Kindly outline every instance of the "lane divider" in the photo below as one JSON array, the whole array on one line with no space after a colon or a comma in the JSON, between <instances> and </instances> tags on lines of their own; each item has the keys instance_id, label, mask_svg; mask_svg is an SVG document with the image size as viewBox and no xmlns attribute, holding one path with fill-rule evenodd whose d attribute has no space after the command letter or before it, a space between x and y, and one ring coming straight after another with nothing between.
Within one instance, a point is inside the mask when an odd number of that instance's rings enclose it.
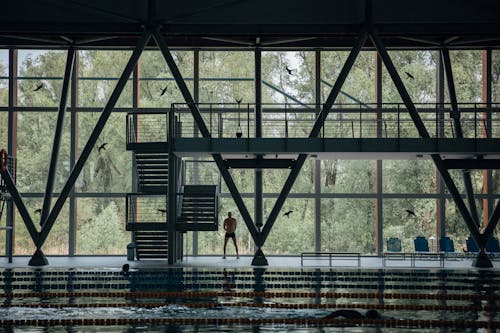
<instances>
[{"instance_id":1,"label":"lane divider","mask_svg":"<svg viewBox=\"0 0 500 333\"><path fill-rule=\"evenodd\" d=\"M410 304L298 304L268 303L258 304L252 303L248 304L242 303L100 303L94 304L90 303L62 304L53 304L44 303L40 304L0 304L0 308L24 307L29 308L104 308L108 307L113 308L125 307L148 308L158 308L172 305L193 308L209 308L232 307L267 308L286 309L335 309L339 308L343 309L347 308L352 309L368 309L391 310L435 311L454 311L458 312L479 311L497 311L496 305L436 305Z\"/></svg>"},{"instance_id":2,"label":"lane divider","mask_svg":"<svg viewBox=\"0 0 500 333\"><path fill-rule=\"evenodd\" d=\"M169 325L173 324L182 325L213 325L217 326L226 325L277 325L336 326L377 326L395 328L483 328L490 329L500 327L500 321L482 321L460 320L429 320L407 319L402 320L392 319L340 319L306 318L278 318L260 319L238 318L90 318L86 319L26 319L0 320L1 327L16 326L91 326L138 325Z\"/></svg>"},{"instance_id":3,"label":"lane divider","mask_svg":"<svg viewBox=\"0 0 500 333\"><path fill-rule=\"evenodd\" d=\"M253 298L337 298L363 299L415 299L444 300L489 300L491 301L500 300L500 295L488 294L447 294L443 293L433 294L405 293L381 293L377 292L369 293L327 292L316 293L314 292L234 292L224 291L218 292L214 291L202 292L138 291L124 292L38 292L16 293L6 293L0 294L0 298L14 299L15 298L29 298L33 297L40 298L108 297L117 298L117 297L130 298L187 298L210 297L230 297Z\"/></svg>"}]
</instances>

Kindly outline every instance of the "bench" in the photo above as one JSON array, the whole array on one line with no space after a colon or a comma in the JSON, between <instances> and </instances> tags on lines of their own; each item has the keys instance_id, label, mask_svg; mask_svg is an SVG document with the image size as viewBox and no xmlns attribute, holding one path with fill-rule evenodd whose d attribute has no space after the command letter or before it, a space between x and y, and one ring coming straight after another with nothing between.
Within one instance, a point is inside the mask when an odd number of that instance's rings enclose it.
<instances>
[{"instance_id":1,"label":"bench","mask_svg":"<svg viewBox=\"0 0 500 333\"><path fill-rule=\"evenodd\" d=\"M12 263L12 246L10 250L9 250L7 255L8 259L8 263ZM2 230L9 231L13 230L13 227L11 226L1 226L0 228L0 232Z\"/></svg>"},{"instance_id":2,"label":"bench","mask_svg":"<svg viewBox=\"0 0 500 333\"><path fill-rule=\"evenodd\" d=\"M417 260L438 261L439 259L439 263L440 267L444 267L444 263L445 253L443 252L416 252L414 253L413 253L411 266L414 267L416 266L416 262Z\"/></svg>"},{"instance_id":3,"label":"bench","mask_svg":"<svg viewBox=\"0 0 500 333\"><path fill-rule=\"evenodd\" d=\"M302 252L301 255L301 266L304 266L304 260L328 260L329 266L331 266L335 260L340 260L344 261L348 260L352 261L355 260L357 264L357 267L360 267L361 261L361 254L352 252Z\"/></svg>"},{"instance_id":4,"label":"bench","mask_svg":"<svg viewBox=\"0 0 500 333\"><path fill-rule=\"evenodd\" d=\"M383 253L382 262L384 268L386 265L386 261L388 260L392 260L405 261L410 258L410 264L412 263L413 253L399 252L385 252Z\"/></svg>"}]
</instances>

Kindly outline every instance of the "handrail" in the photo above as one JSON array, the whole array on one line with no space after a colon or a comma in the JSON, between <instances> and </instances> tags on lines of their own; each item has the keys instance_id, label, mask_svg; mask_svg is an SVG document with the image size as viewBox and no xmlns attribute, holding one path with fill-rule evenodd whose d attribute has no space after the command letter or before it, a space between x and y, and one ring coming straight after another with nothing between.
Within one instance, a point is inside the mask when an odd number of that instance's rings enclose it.
<instances>
[{"instance_id":1,"label":"handrail","mask_svg":"<svg viewBox=\"0 0 500 333\"><path fill-rule=\"evenodd\" d=\"M338 103L333 105L332 110L324 121L320 136L326 138L419 138L418 133L403 103L361 103ZM307 137L317 117L318 109L315 105L284 103L262 103L263 138L303 138ZM254 126L254 103L198 103L198 108L213 138L251 138ZM465 138L492 138L500 136L500 104L493 104L488 109L481 103L459 103L462 124ZM166 117L167 112L149 111L142 113L134 112L128 114L127 143L158 142L166 142L166 126L158 117ZM433 137L454 138L454 130L448 126L450 103L417 103L417 107L422 120ZM176 137L194 137L196 125L188 107L183 103L173 103L171 109L182 126L178 126ZM133 116L140 117L136 128L130 120ZM382 110L382 118L375 116Z\"/></svg>"}]
</instances>

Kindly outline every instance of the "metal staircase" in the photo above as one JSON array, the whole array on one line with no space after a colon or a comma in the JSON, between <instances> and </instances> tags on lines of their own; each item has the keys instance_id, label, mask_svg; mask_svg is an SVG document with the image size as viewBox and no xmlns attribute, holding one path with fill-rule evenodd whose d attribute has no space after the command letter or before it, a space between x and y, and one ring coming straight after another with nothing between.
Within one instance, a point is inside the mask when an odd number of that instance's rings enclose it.
<instances>
[{"instance_id":1,"label":"metal staircase","mask_svg":"<svg viewBox=\"0 0 500 333\"><path fill-rule=\"evenodd\" d=\"M135 160L137 168L138 192L164 194L168 192L168 153L163 153L141 152L136 152L135 156Z\"/></svg>"},{"instance_id":2,"label":"metal staircase","mask_svg":"<svg viewBox=\"0 0 500 333\"><path fill-rule=\"evenodd\" d=\"M175 168L169 168L168 146L165 122L167 118L166 114L153 113L137 114L127 114L127 149L133 151L137 193L127 193L126 210L126 230L133 232L132 237L135 248L135 255L138 260L149 259L168 259L169 238L168 229L168 195L169 177L176 177L176 184L181 184L177 191L175 201L177 203L174 240L177 259L182 251L182 234L188 231L210 231L217 230L218 200L218 185L182 185L183 173L184 169L180 158L175 158L176 162ZM180 123L176 123L176 129L180 130ZM179 171L170 174L170 169Z\"/></svg>"},{"instance_id":3,"label":"metal staircase","mask_svg":"<svg viewBox=\"0 0 500 333\"><path fill-rule=\"evenodd\" d=\"M218 202L217 198L218 186L214 185L184 185L182 193L182 205L180 209L180 215L176 222L176 230L181 231L216 231L218 228L217 220L218 208Z\"/></svg>"}]
</instances>

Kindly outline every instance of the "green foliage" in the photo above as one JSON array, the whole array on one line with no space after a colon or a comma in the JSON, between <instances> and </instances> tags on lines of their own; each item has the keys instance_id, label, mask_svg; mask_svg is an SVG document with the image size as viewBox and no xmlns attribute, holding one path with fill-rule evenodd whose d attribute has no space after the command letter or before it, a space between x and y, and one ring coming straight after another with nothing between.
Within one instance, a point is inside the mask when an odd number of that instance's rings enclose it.
<instances>
[{"instance_id":1,"label":"green foliage","mask_svg":"<svg viewBox=\"0 0 500 333\"><path fill-rule=\"evenodd\" d=\"M353 251L367 253L375 253L376 162L371 160L337 160L333 155L331 160L321 160L321 249L327 251ZM425 195L437 193L436 170L430 161L383 161L382 192L397 197L383 200L384 240L390 236L402 238L404 251L413 249L412 238L418 235L431 236L436 234L437 199L423 199ZM199 102L235 103L237 99L242 99L241 109L222 115L203 115L207 123L213 122L212 130L222 137L234 137L239 118L243 124L243 132L253 134L253 111L244 104L254 102L254 53L247 51L200 51L200 80ZM78 196L90 196L94 193L124 193L132 191L132 153L125 151L125 114L114 112L97 141L97 145L108 144L100 151L94 146L75 188ZM130 51L88 51L79 51L78 106L95 108L82 110L77 115L78 140L77 156L84 147L130 55ZM33 212L41 206L41 198L45 185L57 113L37 111L18 112L18 181L21 191L39 196L28 201L29 211ZM291 254L314 249L314 203L315 159L308 159L291 191L294 196L286 200L282 211L293 210L289 218L279 216L265 246L266 253ZM306 51L288 52L262 52L263 99L265 103L293 103L293 98L310 105L315 102L315 52ZM103 198L78 198L77 254L123 254L130 235L124 231L124 204L122 200ZM40 107L58 107L66 55L63 51L20 51L19 76L33 79L19 79L19 106ZM139 107L167 108L183 99L159 51L147 51L142 55L139 70ZM437 53L428 51L391 51L390 55L412 99L417 103L435 102ZM337 99L337 103L354 103L348 95L363 102L375 102L375 52L363 50L356 61ZM477 51L452 51L451 55L459 102L481 102L481 54ZM304 137L308 135L314 119L294 111L292 105L287 105L288 128L283 127L284 113L266 105L264 119L266 136L282 137L288 131L288 137ZM325 101L348 55L347 51L322 51L321 84L321 102ZM223 221L229 211L233 212L239 223L237 232L240 254L254 253L253 241L223 181L218 220ZM66 203L44 248L48 254L68 253L69 213ZM289 174L289 170L264 170L264 222L274 205L276 198ZM67 113L65 120L55 186L56 191L61 189L69 174L70 134L70 117ZM220 177L213 163L200 163L197 167L192 163L186 169L186 183L216 184ZM250 215L254 217L254 170L231 170L237 187L244 196ZM201 254L222 253L224 231L220 227L218 232L199 232L199 249ZM446 230L454 239L469 234L453 203L449 199L446 203ZM174 51L173 56L187 82L188 89L193 90L193 51ZM31 254L34 247L17 215L15 254ZM383 74L383 103L400 103L401 99L385 68ZM327 129L343 136L360 132L374 134L374 126L359 127L356 116L345 126ZM498 51L493 52L493 99L498 102L500 96L500 59ZM118 101L117 107L132 107L132 85L130 80ZM0 149L6 146L7 112L0 113ZM144 131L164 131L163 119L156 119L152 124L142 123ZM483 191L483 174L474 171L473 182L476 193ZM401 132L402 136L416 135L415 129L404 110L400 116L411 124ZM7 105L7 80L0 82L0 105ZM350 120L332 110L328 120ZM462 192L461 171L451 173ZM492 172L496 190L500 187L499 172ZM191 127L188 118L181 118L183 129ZM394 115L384 114L384 122L394 121ZM415 211L415 218L408 218L406 208ZM362 119L376 119L367 112ZM5 65L0 64L0 73L6 73ZM35 87L43 83L43 89L34 92ZM335 198L353 194L356 198ZM291 76L285 68L294 70ZM410 193L413 198L403 198Z\"/></svg>"},{"instance_id":2,"label":"green foliage","mask_svg":"<svg viewBox=\"0 0 500 333\"><path fill-rule=\"evenodd\" d=\"M100 212L83 223L78 229L78 252L84 254L116 254L123 253L124 241L126 237L124 228L124 224L120 218L119 210L115 202L110 202L106 207L102 207ZM86 203L87 209L91 206L91 202Z\"/></svg>"}]
</instances>

